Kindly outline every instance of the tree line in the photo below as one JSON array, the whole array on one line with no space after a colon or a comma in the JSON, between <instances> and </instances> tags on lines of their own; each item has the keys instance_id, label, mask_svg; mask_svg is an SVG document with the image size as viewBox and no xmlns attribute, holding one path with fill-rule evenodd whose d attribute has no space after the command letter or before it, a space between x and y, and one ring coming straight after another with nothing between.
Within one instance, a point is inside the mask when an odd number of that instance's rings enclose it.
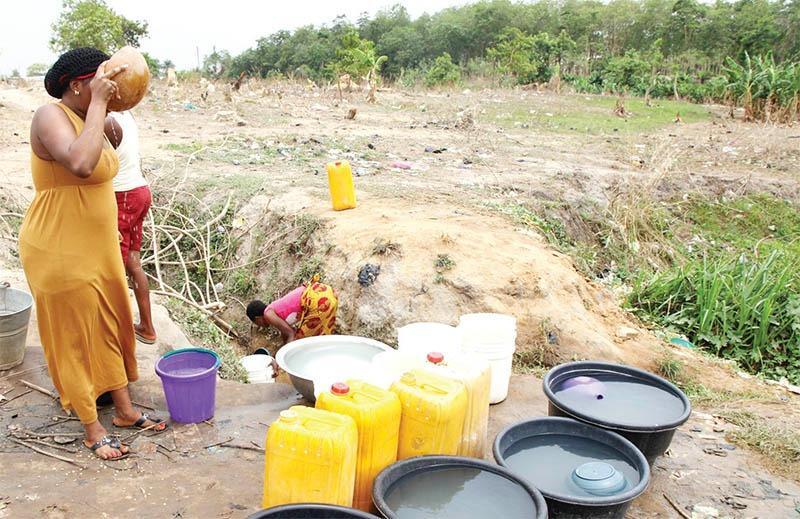
<instances>
[{"instance_id":1,"label":"tree line","mask_svg":"<svg viewBox=\"0 0 800 519\"><path fill-rule=\"evenodd\" d=\"M401 4L352 21L340 16L328 24L279 31L256 40L256 45L235 56L224 50L215 50L204 59L200 72L210 77L275 76L333 82L346 74L353 81L374 83L381 79L412 85L422 83L430 86L450 84L475 77L490 78L500 84L552 84L557 90L563 81L580 93L612 93L722 102L745 107L747 118L793 120L797 117L800 81L800 0L717 0L712 5L692 0L543 0L520 2L506 0L484 0L465 6L449 8L413 19ZM125 43L134 44L147 33L147 23L127 20L115 13L101 0L65 0L62 15L54 25L52 47L57 50L88 43L108 51ZM148 56L155 73L166 64Z\"/></svg>"}]
</instances>

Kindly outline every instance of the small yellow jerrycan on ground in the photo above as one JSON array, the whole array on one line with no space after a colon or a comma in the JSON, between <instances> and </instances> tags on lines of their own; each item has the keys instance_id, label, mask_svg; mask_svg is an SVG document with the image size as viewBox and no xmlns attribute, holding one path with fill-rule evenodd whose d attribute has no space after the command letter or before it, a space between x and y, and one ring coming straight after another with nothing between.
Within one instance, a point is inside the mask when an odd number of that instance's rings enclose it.
<instances>
[{"instance_id":1,"label":"small yellow jerrycan on ground","mask_svg":"<svg viewBox=\"0 0 800 519\"><path fill-rule=\"evenodd\" d=\"M373 482L379 472L396 461L401 413L400 402L396 394L361 381L349 380L345 383L334 383L329 391L323 392L317 398L315 407L353 417L358 431L358 449L353 507L369 512L374 509L372 498Z\"/></svg>"},{"instance_id":2,"label":"small yellow jerrycan on ground","mask_svg":"<svg viewBox=\"0 0 800 519\"><path fill-rule=\"evenodd\" d=\"M351 417L318 409L301 406L293 406L288 410L280 412L280 416L269 428L266 440L263 504L264 508L293 503L320 503L344 506L351 506L353 497L358 441L355 421Z\"/></svg>"},{"instance_id":3,"label":"small yellow jerrycan on ground","mask_svg":"<svg viewBox=\"0 0 800 519\"><path fill-rule=\"evenodd\" d=\"M339 211L356 208L356 196L351 168L349 161L337 161L326 164L326 168L328 175L329 187L333 209Z\"/></svg>"},{"instance_id":4,"label":"small yellow jerrycan on ground","mask_svg":"<svg viewBox=\"0 0 800 519\"><path fill-rule=\"evenodd\" d=\"M457 455L461 442L461 434L467 406L467 392L462 382L433 373L427 370L414 369L404 374L390 389L399 396L402 411L397 460L426 455Z\"/></svg>"}]
</instances>

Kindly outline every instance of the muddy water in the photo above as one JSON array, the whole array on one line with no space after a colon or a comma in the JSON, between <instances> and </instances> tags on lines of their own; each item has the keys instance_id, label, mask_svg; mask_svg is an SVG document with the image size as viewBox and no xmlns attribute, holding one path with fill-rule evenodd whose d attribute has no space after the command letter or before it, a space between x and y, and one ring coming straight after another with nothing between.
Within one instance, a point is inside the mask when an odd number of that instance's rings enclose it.
<instances>
[{"instance_id":1,"label":"muddy water","mask_svg":"<svg viewBox=\"0 0 800 519\"><path fill-rule=\"evenodd\" d=\"M630 489L639 483L640 477L634 466L617 450L595 440L562 434L548 434L529 437L514 443L504 454L509 469L545 493L583 497L597 497L580 487L572 480L572 474L575 469L585 463L600 461L611 465L624 476L627 484L620 492Z\"/></svg>"},{"instance_id":2,"label":"muddy water","mask_svg":"<svg viewBox=\"0 0 800 519\"><path fill-rule=\"evenodd\" d=\"M569 386L570 379L563 382L554 390L557 400L565 406L589 417L620 426L651 427L676 421L681 417L685 410L682 400L675 395L654 385L615 374L598 374L592 376L599 382L591 385L582 384Z\"/></svg>"},{"instance_id":3,"label":"muddy water","mask_svg":"<svg viewBox=\"0 0 800 519\"><path fill-rule=\"evenodd\" d=\"M494 517L508 519L528 519L535 516L535 505L533 500L523 487L501 476L482 470L471 468L444 468L421 472L415 472L402 478L390 488L386 497L386 502L399 519L484 519Z\"/></svg>"}]
</instances>

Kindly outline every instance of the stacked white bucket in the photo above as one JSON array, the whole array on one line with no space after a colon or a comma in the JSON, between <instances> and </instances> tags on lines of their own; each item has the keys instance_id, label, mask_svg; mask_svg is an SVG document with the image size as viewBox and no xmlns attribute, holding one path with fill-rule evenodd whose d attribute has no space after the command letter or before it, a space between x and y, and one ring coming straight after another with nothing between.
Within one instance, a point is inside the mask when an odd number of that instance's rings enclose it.
<instances>
[{"instance_id":1,"label":"stacked white bucket","mask_svg":"<svg viewBox=\"0 0 800 519\"><path fill-rule=\"evenodd\" d=\"M492 378L490 396L490 403L495 404L503 401L507 396L512 367L513 356L516 349L516 319L510 315L486 313L463 314L457 328L439 323L414 323L398 329L398 351L411 354L417 357L432 352L441 352L447 357L448 353L460 352L474 354L486 359L491 366Z\"/></svg>"},{"instance_id":2,"label":"stacked white bucket","mask_svg":"<svg viewBox=\"0 0 800 519\"><path fill-rule=\"evenodd\" d=\"M252 384L269 383L274 382L272 364L271 366L272 356L263 354L255 354L240 358L241 363L248 375L248 383Z\"/></svg>"},{"instance_id":3,"label":"stacked white bucket","mask_svg":"<svg viewBox=\"0 0 800 519\"><path fill-rule=\"evenodd\" d=\"M490 403L495 404L503 401L507 397L512 368L513 357L516 349L516 319L512 316L503 314L483 313L461 315L458 327L462 351L482 356L490 362L492 375L490 395Z\"/></svg>"}]
</instances>

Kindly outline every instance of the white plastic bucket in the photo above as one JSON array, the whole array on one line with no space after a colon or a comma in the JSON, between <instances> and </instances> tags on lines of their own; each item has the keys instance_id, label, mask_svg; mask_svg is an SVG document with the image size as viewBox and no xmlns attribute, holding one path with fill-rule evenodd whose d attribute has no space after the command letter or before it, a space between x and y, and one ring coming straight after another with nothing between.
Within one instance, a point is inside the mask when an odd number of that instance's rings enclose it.
<instances>
[{"instance_id":1,"label":"white plastic bucket","mask_svg":"<svg viewBox=\"0 0 800 519\"><path fill-rule=\"evenodd\" d=\"M454 327L441 323L423 322L409 324L398 329L398 352L407 353L424 359L428 352L435 351L445 354L456 353L461 349L458 330Z\"/></svg>"},{"instance_id":2,"label":"white plastic bucket","mask_svg":"<svg viewBox=\"0 0 800 519\"><path fill-rule=\"evenodd\" d=\"M516 350L516 320L512 315L484 313L482 314L467 314L461 317L458 328L463 352L479 355L484 358L490 363L492 374L491 380L490 403L495 404L503 401L507 397L512 368L513 356Z\"/></svg>"},{"instance_id":3,"label":"white plastic bucket","mask_svg":"<svg viewBox=\"0 0 800 519\"><path fill-rule=\"evenodd\" d=\"M274 383L272 364L272 356L261 354L256 354L243 357L239 360L247 372L248 376L248 383L254 384L263 383Z\"/></svg>"}]
</instances>

